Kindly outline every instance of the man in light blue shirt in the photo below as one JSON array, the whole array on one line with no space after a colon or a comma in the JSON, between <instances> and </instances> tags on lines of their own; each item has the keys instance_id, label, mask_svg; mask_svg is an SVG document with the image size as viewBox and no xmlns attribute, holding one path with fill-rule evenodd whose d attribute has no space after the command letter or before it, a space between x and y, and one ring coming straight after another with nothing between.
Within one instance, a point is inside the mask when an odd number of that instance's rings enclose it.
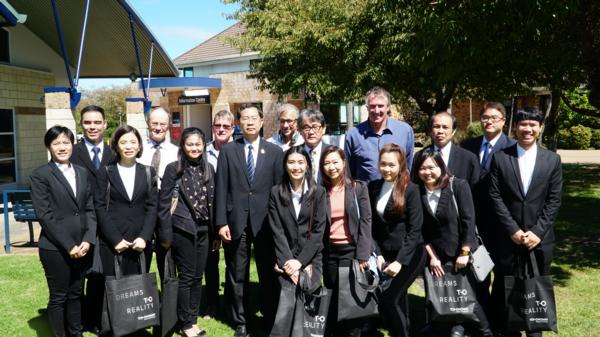
<instances>
[{"instance_id":1,"label":"man in light blue shirt","mask_svg":"<svg viewBox=\"0 0 600 337\"><path fill-rule=\"evenodd\" d=\"M389 116L391 104L390 95L386 90L380 87L375 87L366 94L365 100L368 111L368 120L361 123L349 130L346 136L344 148L347 158L351 176L355 179L368 182L381 178L378 167L378 162L380 149L385 145L390 143L394 143L400 146L405 152L407 160L407 167L412 167L412 163L414 144L414 133L412 127L405 122L396 120Z\"/></svg>"}]
</instances>

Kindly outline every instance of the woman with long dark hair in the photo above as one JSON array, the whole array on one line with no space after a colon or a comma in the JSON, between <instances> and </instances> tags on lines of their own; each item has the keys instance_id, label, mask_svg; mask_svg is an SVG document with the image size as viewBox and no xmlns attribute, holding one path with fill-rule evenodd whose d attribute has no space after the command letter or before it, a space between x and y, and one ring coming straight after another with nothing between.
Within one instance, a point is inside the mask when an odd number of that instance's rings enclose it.
<instances>
[{"instance_id":1,"label":"woman with long dark hair","mask_svg":"<svg viewBox=\"0 0 600 337\"><path fill-rule=\"evenodd\" d=\"M47 311L53 336L83 336L83 329L81 319L81 301L84 272L90 261L88 253L91 248L91 243L95 242L96 228L96 217L94 212L92 187L88 183L88 173L86 169L70 162L75 137L69 128L62 126L52 126L45 134L44 143L51 156L51 161L36 169L30 176L32 202L42 229L39 241L39 255L47 280L49 291Z\"/></svg>"},{"instance_id":2,"label":"woman with long dark hair","mask_svg":"<svg viewBox=\"0 0 600 337\"><path fill-rule=\"evenodd\" d=\"M475 223L475 212L470 187L466 180L451 176L440 154L432 150L426 150L415 161L415 166L419 178L420 192L424 211L423 234L429 262L429 271L436 276L444 275L443 265L451 263L457 271L466 267L469 262L469 254L471 250L476 248ZM494 336L489 328L487 319L480 305L475 305L475 313L480 321L480 331L483 337ZM449 327L451 337L464 337L465 328L459 321Z\"/></svg>"},{"instance_id":3,"label":"woman with long dark hair","mask_svg":"<svg viewBox=\"0 0 600 337\"><path fill-rule=\"evenodd\" d=\"M397 144L387 144L381 149L379 157L379 170L382 178L372 182L368 186L373 216L372 226L373 240L376 250L379 270L392 280L381 295L380 310L392 336L397 337L409 336L409 314L407 290L422 271L425 263L425 255L421 230L422 228L423 215L418 186L411 182L404 151Z\"/></svg>"},{"instance_id":4,"label":"woman with long dark hair","mask_svg":"<svg viewBox=\"0 0 600 337\"><path fill-rule=\"evenodd\" d=\"M212 216L212 206L214 194L214 172L205 155L206 143L204 134L199 128L191 127L183 130L179 146L178 161L171 163L166 167L161 186L159 206L159 219L158 238L162 246L166 249L171 248L173 258L178 270L179 286L177 302L177 310L180 328L183 336L203 336L206 332L197 326L197 314L201 298L202 282L202 277L206 264L209 247L209 233Z\"/></svg>"},{"instance_id":5,"label":"woman with long dark hair","mask_svg":"<svg viewBox=\"0 0 600 337\"><path fill-rule=\"evenodd\" d=\"M324 240L325 253L324 282L326 287L333 290L328 319L328 333L340 336L354 336L360 333L362 326L363 320L359 319L344 322L344 324L337 324L339 282L338 275L338 267L350 267L353 260L358 260L362 268L368 268L368 260L372 251L371 224L371 211L367 187L365 183L353 180L347 172L345 153L340 147L329 145L322 152L320 166L323 184L327 192L327 219Z\"/></svg>"},{"instance_id":6,"label":"woman with long dark hair","mask_svg":"<svg viewBox=\"0 0 600 337\"><path fill-rule=\"evenodd\" d=\"M268 217L274 240L276 259L276 268L280 273L280 280L282 287L293 285L298 285L301 270L311 266L310 274L320 276L322 272L322 244L326 213L325 208L326 197L324 188L313 182L309 155L304 151L303 146L296 146L287 150L284 155L283 162L284 173L282 179L282 183L273 187L270 196ZM282 314L278 308L277 317ZM287 316L291 316L294 312L289 312Z\"/></svg>"}]
</instances>

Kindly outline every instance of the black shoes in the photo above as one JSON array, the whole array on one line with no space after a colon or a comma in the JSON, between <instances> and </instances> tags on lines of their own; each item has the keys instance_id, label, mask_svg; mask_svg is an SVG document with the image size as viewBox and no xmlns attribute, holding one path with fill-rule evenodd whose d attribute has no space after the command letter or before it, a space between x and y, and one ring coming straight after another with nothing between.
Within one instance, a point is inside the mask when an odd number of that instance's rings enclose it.
<instances>
[{"instance_id":1,"label":"black shoes","mask_svg":"<svg viewBox=\"0 0 600 337\"><path fill-rule=\"evenodd\" d=\"M248 335L245 325L238 325L236 328L234 335L234 337L247 337Z\"/></svg>"}]
</instances>

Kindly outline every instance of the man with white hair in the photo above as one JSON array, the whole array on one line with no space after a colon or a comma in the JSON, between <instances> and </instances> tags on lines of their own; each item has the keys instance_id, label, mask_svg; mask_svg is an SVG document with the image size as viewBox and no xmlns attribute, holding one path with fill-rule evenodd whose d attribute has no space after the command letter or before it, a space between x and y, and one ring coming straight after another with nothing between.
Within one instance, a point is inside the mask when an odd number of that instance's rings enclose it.
<instances>
[{"instance_id":1,"label":"man with white hair","mask_svg":"<svg viewBox=\"0 0 600 337\"><path fill-rule=\"evenodd\" d=\"M297 130L298 124L299 110L295 105L288 103L278 105L277 111L280 125L280 132L266 140L281 147L284 152L291 147L304 144L304 139Z\"/></svg>"}]
</instances>

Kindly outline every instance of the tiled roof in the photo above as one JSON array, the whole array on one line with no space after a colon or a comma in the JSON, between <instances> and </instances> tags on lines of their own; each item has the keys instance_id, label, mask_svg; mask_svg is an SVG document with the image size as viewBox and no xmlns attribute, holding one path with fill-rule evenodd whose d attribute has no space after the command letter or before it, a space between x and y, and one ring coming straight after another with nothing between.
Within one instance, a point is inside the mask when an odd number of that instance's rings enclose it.
<instances>
[{"instance_id":1,"label":"tiled roof","mask_svg":"<svg viewBox=\"0 0 600 337\"><path fill-rule=\"evenodd\" d=\"M227 37L240 35L245 31L245 27L239 22L218 33L190 50L175 58L174 63L179 67L185 65L230 58L234 57L238 57L242 55L241 51L236 47L227 44L224 40Z\"/></svg>"}]
</instances>

